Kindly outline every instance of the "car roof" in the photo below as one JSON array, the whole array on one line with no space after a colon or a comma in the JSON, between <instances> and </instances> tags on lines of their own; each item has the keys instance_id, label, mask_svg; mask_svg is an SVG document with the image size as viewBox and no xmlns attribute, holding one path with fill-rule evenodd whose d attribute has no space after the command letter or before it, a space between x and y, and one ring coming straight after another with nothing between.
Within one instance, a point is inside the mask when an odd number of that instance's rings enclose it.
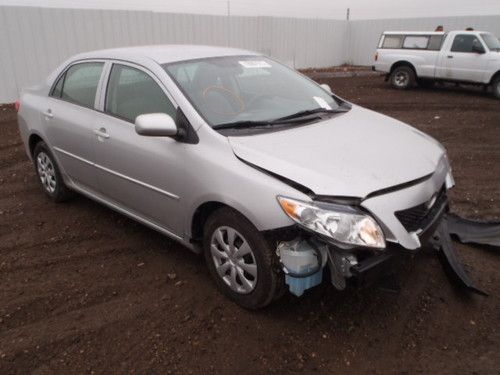
<instances>
[{"instance_id":1,"label":"car roof","mask_svg":"<svg viewBox=\"0 0 500 375\"><path fill-rule=\"evenodd\" d=\"M384 34L389 35L395 34L398 35L404 34L413 35L443 35L447 32L426 31L385 31Z\"/></svg>"},{"instance_id":2,"label":"car roof","mask_svg":"<svg viewBox=\"0 0 500 375\"><path fill-rule=\"evenodd\" d=\"M488 32L477 30L451 30L449 31L384 31L383 35L442 35L454 33L465 33L465 34L469 33L473 34L482 33L486 33L491 34Z\"/></svg>"},{"instance_id":3,"label":"car roof","mask_svg":"<svg viewBox=\"0 0 500 375\"><path fill-rule=\"evenodd\" d=\"M163 64L168 63L194 59L225 56L250 55L258 55L257 53L241 49L223 47L199 45L177 45L156 45L140 46L117 48L100 50L83 53L75 56L73 60L80 59L119 59L131 61L131 62L146 58L153 60L159 64Z\"/></svg>"}]
</instances>

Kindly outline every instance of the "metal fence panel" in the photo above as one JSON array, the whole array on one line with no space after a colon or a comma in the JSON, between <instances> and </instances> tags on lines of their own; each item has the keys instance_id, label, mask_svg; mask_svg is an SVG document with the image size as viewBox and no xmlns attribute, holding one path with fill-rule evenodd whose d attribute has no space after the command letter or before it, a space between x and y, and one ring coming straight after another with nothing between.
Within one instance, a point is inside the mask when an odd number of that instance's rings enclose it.
<instances>
[{"instance_id":1,"label":"metal fence panel","mask_svg":"<svg viewBox=\"0 0 500 375\"><path fill-rule=\"evenodd\" d=\"M237 47L262 52L297 68L310 67L325 67L343 63L343 39L341 35L345 27L344 21L264 17L252 17L158 13L145 11L82 9L66 9L31 7L0 6L0 102L12 102L18 97L20 89L39 83L60 63L76 53L98 49L145 44L201 44Z\"/></svg>"},{"instance_id":2,"label":"metal fence panel","mask_svg":"<svg viewBox=\"0 0 500 375\"><path fill-rule=\"evenodd\" d=\"M66 9L31 7L0 6L0 103L11 102L18 97L20 89L39 83L60 63L76 53L97 49L148 44L178 44L182 43L230 46L261 52L296 68L318 68L338 65L348 62L358 65L370 65L380 34L385 30L433 30L439 23L448 30L461 29L470 26L500 34L500 16L481 16L438 18L371 20L342 21L338 20L208 15L176 14L141 11L85 9Z\"/></svg>"}]
</instances>

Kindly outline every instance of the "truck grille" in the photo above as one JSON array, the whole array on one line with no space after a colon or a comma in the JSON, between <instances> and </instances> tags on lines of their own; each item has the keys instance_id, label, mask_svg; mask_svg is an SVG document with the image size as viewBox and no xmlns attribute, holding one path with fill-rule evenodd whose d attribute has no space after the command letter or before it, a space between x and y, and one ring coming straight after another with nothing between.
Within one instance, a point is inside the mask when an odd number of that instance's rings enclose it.
<instances>
[{"instance_id":1,"label":"truck grille","mask_svg":"<svg viewBox=\"0 0 500 375\"><path fill-rule=\"evenodd\" d=\"M446 189L443 187L439 192L434 203L429 208L429 202L426 202L408 209L395 212L395 215L408 232L414 232L420 229L425 230L430 224L441 209L447 202Z\"/></svg>"}]
</instances>

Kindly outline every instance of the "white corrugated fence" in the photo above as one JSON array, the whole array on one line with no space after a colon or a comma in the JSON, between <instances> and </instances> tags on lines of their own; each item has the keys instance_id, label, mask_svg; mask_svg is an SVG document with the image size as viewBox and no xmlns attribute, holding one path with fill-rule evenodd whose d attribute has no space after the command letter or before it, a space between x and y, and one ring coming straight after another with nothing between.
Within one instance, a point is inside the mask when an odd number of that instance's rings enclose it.
<instances>
[{"instance_id":1,"label":"white corrugated fence","mask_svg":"<svg viewBox=\"0 0 500 375\"><path fill-rule=\"evenodd\" d=\"M296 68L318 68L350 63L369 66L380 33L387 29L429 30L441 23L448 29L472 26L500 34L500 16L462 17L431 19L369 20L346 21L338 20L262 17L175 14L142 11L76 9L62 9L35 7L0 6L0 103L12 102L17 98L21 89L42 81L53 69L70 56L80 52L111 47L151 44L175 44L184 43L229 46L258 51L266 54Z\"/></svg>"}]
</instances>

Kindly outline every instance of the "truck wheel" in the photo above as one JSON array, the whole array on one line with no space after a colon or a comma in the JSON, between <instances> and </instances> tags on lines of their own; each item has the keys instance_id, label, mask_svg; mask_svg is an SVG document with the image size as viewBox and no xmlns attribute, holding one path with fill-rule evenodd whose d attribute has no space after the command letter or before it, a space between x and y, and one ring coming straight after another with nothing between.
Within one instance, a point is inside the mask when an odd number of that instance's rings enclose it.
<instances>
[{"instance_id":1,"label":"truck wheel","mask_svg":"<svg viewBox=\"0 0 500 375\"><path fill-rule=\"evenodd\" d=\"M397 89L404 90L411 88L414 86L416 79L414 71L410 67L406 66L400 66L395 68L391 74L390 79L392 86Z\"/></svg>"},{"instance_id":2,"label":"truck wheel","mask_svg":"<svg viewBox=\"0 0 500 375\"><path fill-rule=\"evenodd\" d=\"M279 271L279 266L277 256L270 245L258 230L243 216L231 208L226 207L216 210L205 223L203 241L205 259L211 275L220 291L226 296L244 308L253 309L261 308L269 304L278 295L284 280L283 273Z\"/></svg>"},{"instance_id":3,"label":"truck wheel","mask_svg":"<svg viewBox=\"0 0 500 375\"><path fill-rule=\"evenodd\" d=\"M64 183L58 166L51 152L46 144L42 140L34 147L33 158L34 166L42 188L45 194L55 202L61 202L65 201L71 197L71 192Z\"/></svg>"},{"instance_id":4,"label":"truck wheel","mask_svg":"<svg viewBox=\"0 0 500 375\"><path fill-rule=\"evenodd\" d=\"M492 86L492 88L494 96L498 99L500 99L500 76L499 76L493 81Z\"/></svg>"}]
</instances>

